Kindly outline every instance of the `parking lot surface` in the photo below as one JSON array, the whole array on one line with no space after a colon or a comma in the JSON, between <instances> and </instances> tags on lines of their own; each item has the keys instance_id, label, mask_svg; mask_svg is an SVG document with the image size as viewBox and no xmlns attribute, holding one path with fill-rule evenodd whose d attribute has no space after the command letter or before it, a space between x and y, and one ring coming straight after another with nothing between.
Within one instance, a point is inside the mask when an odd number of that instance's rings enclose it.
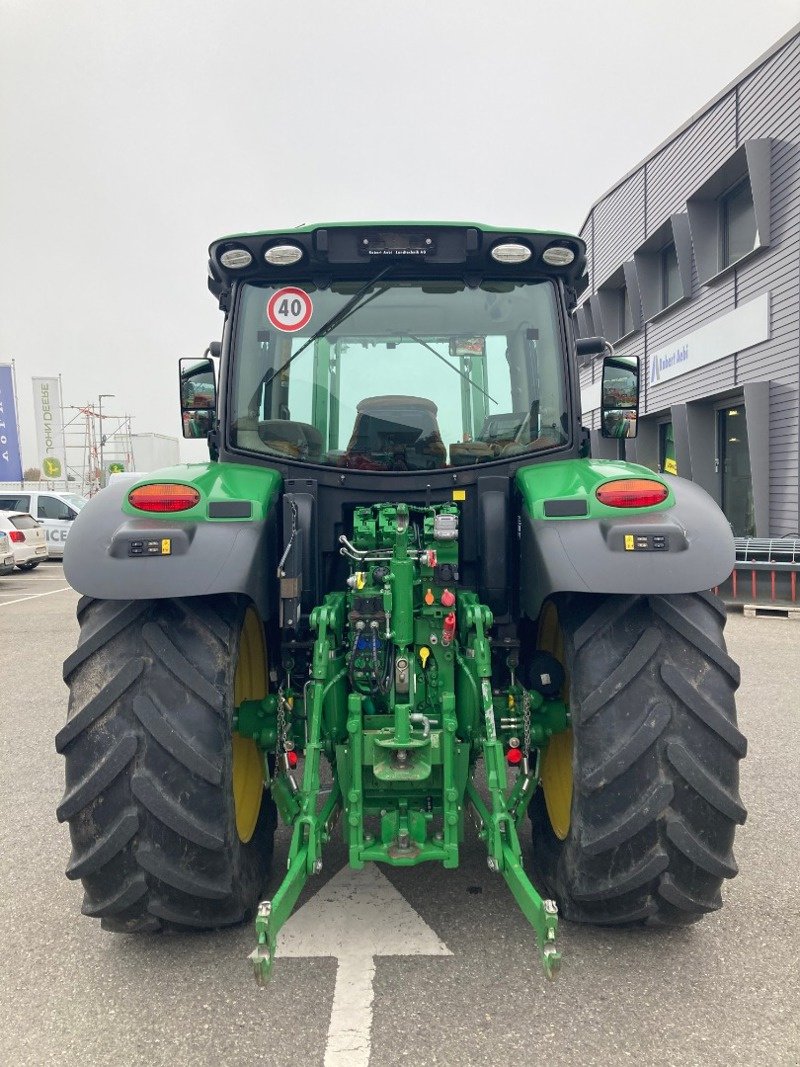
<instances>
[{"instance_id":1,"label":"parking lot surface","mask_svg":"<svg viewBox=\"0 0 800 1067\"><path fill-rule=\"evenodd\" d=\"M559 932L564 961L561 977L551 984L542 975L533 936L499 877L489 872L479 842L469 836L460 869L383 870L400 908L408 905L450 954L388 955L376 958L370 1064L510 1064L514 1063L690 1065L800 1063L800 825L798 817L798 754L800 750L800 622L731 616L727 632L730 651L743 667L738 716L751 746L743 765L741 793L750 813L735 846L741 874L724 888L725 907L692 928L665 931L596 929L561 923ZM63 766L52 741L67 712L60 663L75 646L77 594L67 588L60 563L47 562L30 574L0 579L0 645L2 656L0 823L3 862L0 886L3 980L0 984L0 1063L15 1064L317 1065L323 1063L336 977L336 959L283 955L268 990L256 989L246 958L254 943L250 927L209 934L143 937L111 935L80 914L81 888L63 877L70 851L67 828L56 823L55 809L63 790ZM305 891L300 904L310 901L344 867L344 850L335 844L327 851L325 870ZM279 832L268 896L280 882L288 844L285 830ZM331 921L347 924L352 913L344 909Z\"/></svg>"}]
</instances>

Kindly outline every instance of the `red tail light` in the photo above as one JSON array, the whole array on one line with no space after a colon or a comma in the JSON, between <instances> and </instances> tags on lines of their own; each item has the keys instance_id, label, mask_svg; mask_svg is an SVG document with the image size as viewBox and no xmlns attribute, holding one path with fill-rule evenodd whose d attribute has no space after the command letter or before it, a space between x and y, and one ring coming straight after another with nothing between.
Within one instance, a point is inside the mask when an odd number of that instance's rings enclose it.
<instances>
[{"instance_id":1,"label":"red tail light","mask_svg":"<svg viewBox=\"0 0 800 1067\"><path fill-rule=\"evenodd\" d=\"M661 483L654 480L644 479L624 479L606 483L597 488L596 497L601 503L613 507L629 508L653 506L662 503L668 496L668 488Z\"/></svg>"},{"instance_id":2,"label":"red tail light","mask_svg":"<svg viewBox=\"0 0 800 1067\"><path fill-rule=\"evenodd\" d=\"M128 498L129 503L137 509L150 512L177 512L189 509L195 506L200 500L200 493L190 486L174 483L155 483L138 487L130 491Z\"/></svg>"},{"instance_id":3,"label":"red tail light","mask_svg":"<svg viewBox=\"0 0 800 1067\"><path fill-rule=\"evenodd\" d=\"M9 531L9 537L12 542L16 543L20 543L25 541L25 535L22 531L16 530Z\"/></svg>"}]
</instances>

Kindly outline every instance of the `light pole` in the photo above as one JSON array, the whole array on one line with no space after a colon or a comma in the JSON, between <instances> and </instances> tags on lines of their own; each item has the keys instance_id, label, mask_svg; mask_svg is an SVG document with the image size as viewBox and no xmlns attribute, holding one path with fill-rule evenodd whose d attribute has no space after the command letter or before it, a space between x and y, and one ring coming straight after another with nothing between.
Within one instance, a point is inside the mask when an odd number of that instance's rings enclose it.
<instances>
[{"instance_id":1,"label":"light pole","mask_svg":"<svg viewBox=\"0 0 800 1067\"><path fill-rule=\"evenodd\" d=\"M99 437L100 441L99 448L100 478L100 489L104 484L104 471L103 448L104 444L103 427L102 400L106 398L113 398L116 394L99 394Z\"/></svg>"}]
</instances>

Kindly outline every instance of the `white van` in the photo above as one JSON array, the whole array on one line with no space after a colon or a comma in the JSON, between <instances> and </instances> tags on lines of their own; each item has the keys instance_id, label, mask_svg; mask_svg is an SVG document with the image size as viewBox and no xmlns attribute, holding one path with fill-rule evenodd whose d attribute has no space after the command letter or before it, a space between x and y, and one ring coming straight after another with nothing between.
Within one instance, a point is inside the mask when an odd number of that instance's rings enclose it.
<instances>
[{"instance_id":1,"label":"white van","mask_svg":"<svg viewBox=\"0 0 800 1067\"><path fill-rule=\"evenodd\" d=\"M0 511L15 511L28 512L44 527L49 558L62 558L64 553L64 544L76 516L87 501L82 497L72 493L51 491L7 490L0 490Z\"/></svg>"}]
</instances>

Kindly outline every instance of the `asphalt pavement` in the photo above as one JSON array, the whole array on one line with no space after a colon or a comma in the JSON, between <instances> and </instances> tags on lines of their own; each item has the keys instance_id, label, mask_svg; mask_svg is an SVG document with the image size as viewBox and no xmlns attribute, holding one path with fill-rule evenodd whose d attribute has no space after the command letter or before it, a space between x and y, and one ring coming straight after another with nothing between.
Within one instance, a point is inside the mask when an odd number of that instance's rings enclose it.
<instances>
[{"instance_id":1,"label":"asphalt pavement","mask_svg":"<svg viewBox=\"0 0 800 1067\"><path fill-rule=\"evenodd\" d=\"M738 715L751 747L742 768L742 795L750 813L735 848L741 874L723 888L725 907L692 928L665 931L593 929L561 922L558 935L565 960L560 978L551 984L543 977L533 936L499 877L489 872L479 842L469 836L460 869L382 870L390 885L450 954L378 955L375 965L370 1064L496 1065L539 1062L563 1065L777 1065L800 1064L800 840L798 756L800 752L800 623L781 619L746 619L733 614L727 632L730 653L743 665ZM107 934L80 913L81 887L63 877L70 850L67 827L57 824L54 811L63 791L63 766L52 741L67 712L61 662L76 644L75 593L66 587L60 563L46 562L33 573L0 579L1 866L0 881L0 1063L18 1065L193 1065L268 1064L309 1067L323 1063L336 981L335 958L279 957L270 988L256 989L246 958L254 943L250 927L209 934L137 937ZM325 870L305 891L300 904L312 899L345 864L343 848L333 844L326 854ZM285 869L287 833L280 830L268 897Z\"/></svg>"}]
</instances>

